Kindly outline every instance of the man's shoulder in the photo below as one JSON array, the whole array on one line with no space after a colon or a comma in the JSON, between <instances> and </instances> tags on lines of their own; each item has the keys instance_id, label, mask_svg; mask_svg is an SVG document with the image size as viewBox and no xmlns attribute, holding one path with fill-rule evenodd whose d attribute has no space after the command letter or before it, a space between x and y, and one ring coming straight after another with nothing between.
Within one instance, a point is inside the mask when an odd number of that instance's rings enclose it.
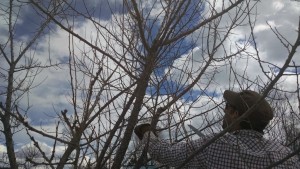
<instances>
[{"instance_id":1,"label":"man's shoulder","mask_svg":"<svg viewBox=\"0 0 300 169\"><path fill-rule=\"evenodd\" d=\"M255 131L240 130L235 132L226 133L223 135L219 135L218 133L209 135L197 141L198 143L201 142L207 142L214 141L209 145L212 146L216 145L225 146L232 146L236 145L240 147L241 146L253 145L254 147L259 142L266 142L268 141L263 138L263 134Z\"/></svg>"}]
</instances>

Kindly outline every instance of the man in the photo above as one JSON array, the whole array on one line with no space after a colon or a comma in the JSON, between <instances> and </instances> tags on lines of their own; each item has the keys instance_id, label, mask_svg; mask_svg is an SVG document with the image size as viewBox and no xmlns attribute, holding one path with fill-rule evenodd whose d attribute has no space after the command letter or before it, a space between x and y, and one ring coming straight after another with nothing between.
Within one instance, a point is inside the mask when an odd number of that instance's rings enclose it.
<instances>
[{"instance_id":1,"label":"man","mask_svg":"<svg viewBox=\"0 0 300 169\"><path fill-rule=\"evenodd\" d=\"M269 104L266 100L262 100L250 113L242 122L232 126L229 131L229 132L219 138L211 144L203 149L190 160L187 163L186 161L192 154L201 148L205 144L211 140L215 136L209 136L185 143L180 143L172 145L164 141L159 140L156 136L155 132L151 128L149 124L144 124L140 125L135 128L135 134L139 137L143 144L148 144L148 152L153 159L169 166L178 167L185 163L184 168L223 169L256 169L265 168L278 161L284 158L291 153L292 153L290 149L278 143L268 140L263 137L263 131L273 117L273 111ZM223 130L235 121L242 115L262 97L254 91L244 90L238 93L233 91L225 90L223 97L226 102L226 106L224 110L225 114L223 120ZM280 169L299 169L300 167L299 159L294 156L273 168Z\"/></svg>"}]
</instances>

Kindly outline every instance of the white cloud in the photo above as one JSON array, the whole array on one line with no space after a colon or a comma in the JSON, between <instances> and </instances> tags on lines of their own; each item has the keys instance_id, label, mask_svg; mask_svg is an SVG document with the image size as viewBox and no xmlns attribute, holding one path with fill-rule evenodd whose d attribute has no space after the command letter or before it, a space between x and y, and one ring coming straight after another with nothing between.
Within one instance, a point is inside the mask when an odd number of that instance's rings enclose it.
<instances>
[{"instance_id":1,"label":"white cloud","mask_svg":"<svg viewBox=\"0 0 300 169\"><path fill-rule=\"evenodd\" d=\"M282 66L284 62L288 55L288 52L277 37L270 28L277 29L282 36L293 45L297 36L296 30L298 27L300 8L300 3L288 1L279 0L275 1L271 0L265 0L257 3L257 11L258 15L256 19L254 30L254 34L256 41L260 58L264 61L269 62L278 66ZM254 81L258 77L263 79L261 80L267 80L261 70L257 62L252 57L247 59L237 59L236 63L233 68L239 73L242 74L245 72L250 79ZM231 44L237 42L242 39L246 38L250 36L250 31L249 27L245 26L236 27L233 31L235 33L229 36L230 41L225 41L224 45L227 52L230 53L233 47ZM225 84L225 86L229 83L228 80L229 67L224 67L220 70L221 72L217 76L216 80L220 84ZM224 15L222 19L220 27L226 25L229 20L228 15ZM256 52L252 46L248 46L247 52L253 53L253 57L256 58ZM300 55L298 51L292 60L299 64L300 59ZM265 71L270 71L269 67L273 65L263 64ZM287 81L281 85L287 86L291 83ZM247 18L245 22L248 22ZM232 11L233 13L236 11Z\"/></svg>"},{"instance_id":2,"label":"white cloud","mask_svg":"<svg viewBox=\"0 0 300 169\"><path fill-rule=\"evenodd\" d=\"M6 146L5 146L1 144L0 145L0 153L3 154L1 153L6 153L7 151Z\"/></svg>"},{"instance_id":3,"label":"white cloud","mask_svg":"<svg viewBox=\"0 0 300 169\"><path fill-rule=\"evenodd\" d=\"M283 7L284 9L284 3L280 1L273 1L273 4L272 5L275 10L280 11Z\"/></svg>"}]
</instances>

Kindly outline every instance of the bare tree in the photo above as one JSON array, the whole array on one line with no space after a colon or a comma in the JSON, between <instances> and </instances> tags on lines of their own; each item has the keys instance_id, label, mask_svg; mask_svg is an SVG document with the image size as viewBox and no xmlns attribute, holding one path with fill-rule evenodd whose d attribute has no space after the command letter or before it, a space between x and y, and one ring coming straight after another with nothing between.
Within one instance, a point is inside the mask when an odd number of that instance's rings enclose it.
<instances>
[{"instance_id":1,"label":"bare tree","mask_svg":"<svg viewBox=\"0 0 300 169\"><path fill-rule=\"evenodd\" d=\"M21 99L23 99L32 87L36 87L33 84L34 79L38 73L40 73L41 69L52 65L44 65L35 58L34 54L29 54L34 50L35 44L38 39L43 33L50 21L50 19L46 19L38 25L36 30L32 30L31 38L24 40L17 37L17 32L16 30L19 20L21 9L29 6L27 4L11 0L7 1L1 2L1 8L2 18L4 22L6 36L2 36L0 47L1 70L0 75L1 81L4 83L1 89L0 94L4 99L4 103L1 103L1 112L0 117L3 128L1 130L5 137L5 144L7 148L7 152L10 168L18 168L14 146L13 134L23 129L21 125L14 117L16 114L16 109ZM23 107L25 113L29 107Z\"/></svg>"},{"instance_id":2,"label":"bare tree","mask_svg":"<svg viewBox=\"0 0 300 169\"><path fill-rule=\"evenodd\" d=\"M6 97L1 118L3 125L11 168L17 168L18 164L14 153L11 126L15 124L21 124L28 131L28 135L43 158L42 162L31 158L27 161L35 165L43 165L52 168L63 168L69 166L76 168L120 168L126 164L134 157L133 165L137 168L147 163L146 148L141 150L137 147L132 146L134 141L133 130L137 123L148 121L154 127L159 127L161 131L166 131L171 142L176 142L192 139L194 135L186 126L196 120L203 122L198 127L206 133L220 132L219 124L222 110L222 103L215 100L216 95L225 88L237 87L243 89L252 87L261 91L264 98L273 91L278 91L277 85L280 78L285 76L284 72L290 66L300 42L299 37L294 43L286 42L283 36L274 28L274 34L287 50L288 54L284 65L278 66L261 58L256 42L254 28L257 15L255 9L259 2L247 0L238 0L226 2L181 0L167 1L145 1L125 0L116 9L110 1L106 2L112 17L107 21L102 21L97 18L99 11L82 2L84 9L78 8L76 3L63 0L46 2L33 0L28 1L41 17L46 19L34 37L22 51L15 57L16 45L13 40L13 19L14 1L10 0L8 19L9 34L7 42L1 46L1 56L7 63L0 68L8 72L0 76L7 78L6 92L0 93ZM26 121L26 117L16 104L21 95L14 97L18 91L25 93L29 91L30 87L24 85L22 81L14 80L16 71L20 70L29 73L33 69L44 67L31 59L26 66L20 68L16 66L32 46L49 22L54 24L69 35L68 54L68 78L71 90L68 96L72 109L62 111L57 113L57 119L56 128L50 133L34 127ZM266 77L249 77L246 68L243 74L238 73L235 65L245 58L249 60L253 58L260 67L260 72ZM51 154L46 154L35 139L32 133L37 133L54 141ZM249 36L244 38L243 43L237 43L230 38L236 27L247 26L251 32ZM222 86L216 82L217 76L223 68L228 68L230 84ZM89 25L93 32L89 37L76 28L76 19L80 19ZM62 155L58 155L55 151L60 144L66 148ZM278 68L279 72L271 72L265 68L271 65ZM210 142L203 147L207 146L227 131L225 130L220 133ZM257 53L251 53L246 50L252 46ZM22 80L30 79L28 73ZM299 84L297 90L292 94L299 93ZM195 113L196 109L202 112ZM79 47L81 43L85 47Z\"/></svg>"}]
</instances>

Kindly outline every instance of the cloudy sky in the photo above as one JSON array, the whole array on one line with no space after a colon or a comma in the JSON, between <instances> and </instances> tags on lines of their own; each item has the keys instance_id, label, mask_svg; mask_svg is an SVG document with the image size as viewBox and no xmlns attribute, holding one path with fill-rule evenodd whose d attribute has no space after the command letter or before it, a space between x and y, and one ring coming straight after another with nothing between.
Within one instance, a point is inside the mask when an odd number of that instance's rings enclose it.
<instances>
[{"instance_id":1,"label":"cloudy sky","mask_svg":"<svg viewBox=\"0 0 300 169\"><path fill-rule=\"evenodd\" d=\"M260 56L263 60L269 61L278 66L282 65L286 58L288 53L271 29L277 29L285 38L289 42L294 43L296 37L300 14L300 2L287 0L261 0L257 6L257 18L254 29L254 34ZM29 98L25 95L21 101L22 105L30 105L28 116L31 123L37 126L42 125L44 129L50 129L54 127L57 119L53 118L55 114L63 109L71 109L68 99L71 92L67 65L59 65L61 66L42 70L35 79L34 84L39 86L31 90ZM69 52L68 49L68 33L67 33L55 25L51 24L36 46L35 57L43 64L49 64L51 59L51 63L63 63L68 61ZM25 40L31 37L38 24L41 19L36 14L30 7L26 6L20 10L20 16L17 23L15 35L17 39ZM87 8L101 8L100 12L96 15L101 22L110 24L111 14L106 6L110 5L115 13L121 13L122 9L120 5L122 1L113 1L113 5L103 1L92 1L86 1ZM89 38L93 36L93 32L96 32L92 23L81 18L75 21L77 23L73 29L77 33ZM255 79L258 75L257 70L260 66L253 60L239 61L235 68L239 72L244 71L247 64L247 74L251 79ZM234 34L230 38L231 41L226 42L229 49L233 41L237 43L249 36L250 32L249 27L238 27L234 29ZM225 75L228 73L228 68L224 68L216 76L216 84L225 84L216 92L221 92L230 86L228 79ZM281 84L287 90L293 91L296 89L295 76L287 76L281 79ZM20 149L30 143L29 139L24 139L25 132L21 130L15 137L16 149ZM181 65L180 63L193 54L194 56L200 55L199 45L194 48L188 53L183 54L174 64ZM5 19L0 15L2 18L0 21L0 42L3 43L7 37L7 28ZM46 144L42 146L51 146L51 142L39 135L35 135L36 139ZM297 52L293 60L296 64L300 64L300 52ZM7 68L3 61L3 57L0 55L0 61L1 68ZM76 6L79 10L84 10L84 5L79 2ZM84 44L77 41L78 48L84 49ZM255 53L253 46L250 46L247 50ZM223 17L222 22L226 23L229 18ZM2 83L0 89L0 93L4 92ZM3 135L0 135L1 144L3 144ZM4 96L2 93L0 100L4 102ZM0 151L3 151L3 145L0 145ZM215 100L221 101L222 97ZM3 1L1 5L7 5Z\"/></svg>"}]
</instances>

